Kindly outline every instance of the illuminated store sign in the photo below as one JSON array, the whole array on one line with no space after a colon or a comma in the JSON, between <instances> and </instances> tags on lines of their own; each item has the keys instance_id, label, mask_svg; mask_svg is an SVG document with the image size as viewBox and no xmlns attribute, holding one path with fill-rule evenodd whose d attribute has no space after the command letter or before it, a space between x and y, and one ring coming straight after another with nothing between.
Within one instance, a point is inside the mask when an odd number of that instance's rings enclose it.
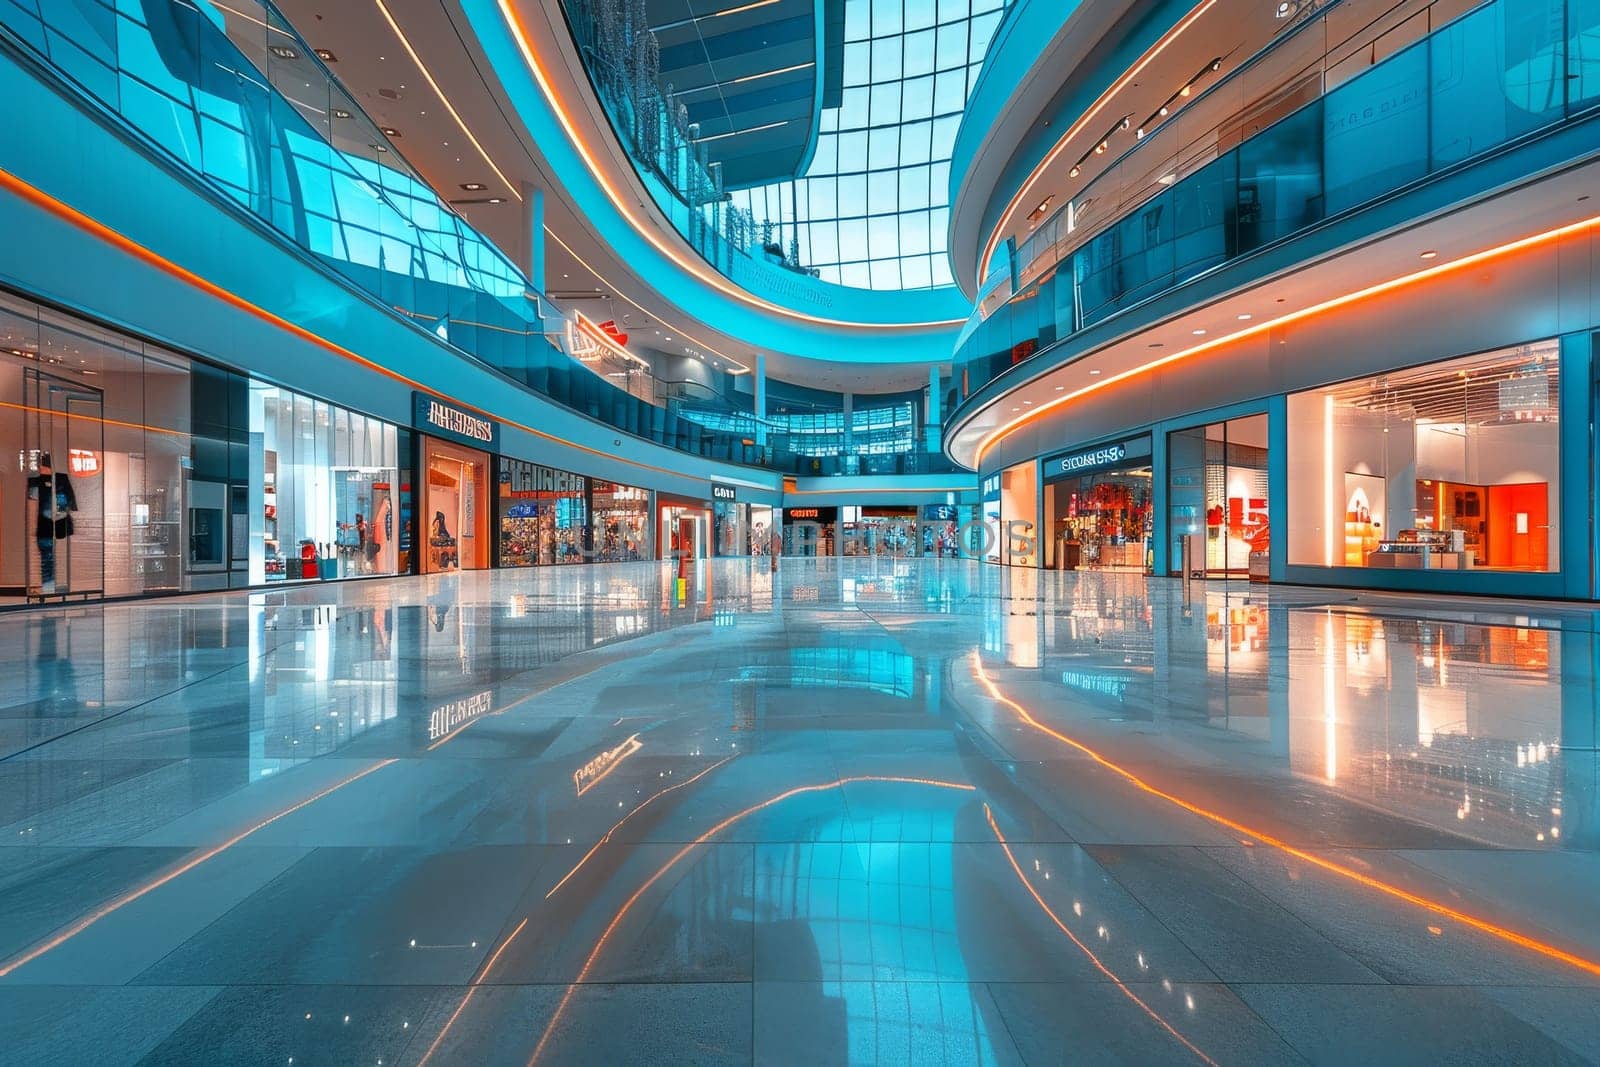
<instances>
[{"instance_id":1,"label":"illuminated store sign","mask_svg":"<svg viewBox=\"0 0 1600 1067\"><path fill-rule=\"evenodd\" d=\"M435 741L454 733L492 710L492 692L484 691L473 696L441 705L432 711L429 718L428 737L430 741Z\"/></svg>"},{"instance_id":2,"label":"illuminated store sign","mask_svg":"<svg viewBox=\"0 0 1600 1067\"><path fill-rule=\"evenodd\" d=\"M509 493L512 497L540 493L569 494L581 494L585 491L586 480L584 476L520 460L503 459L501 463L500 482L509 487Z\"/></svg>"},{"instance_id":3,"label":"illuminated store sign","mask_svg":"<svg viewBox=\"0 0 1600 1067\"><path fill-rule=\"evenodd\" d=\"M493 450L497 448L499 440L499 427L498 423L445 402L425 393L417 392L414 396L414 413L416 426L431 431L442 437Z\"/></svg>"},{"instance_id":4,"label":"illuminated store sign","mask_svg":"<svg viewBox=\"0 0 1600 1067\"><path fill-rule=\"evenodd\" d=\"M998 500L1001 492L1001 474L997 473L983 479L981 486L982 500Z\"/></svg>"},{"instance_id":5,"label":"illuminated store sign","mask_svg":"<svg viewBox=\"0 0 1600 1067\"><path fill-rule=\"evenodd\" d=\"M1122 466L1132 461L1148 460L1151 454L1151 439L1148 434L1138 437L1110 443L1096 447L1055 454L1044 461L1044 474L1047 479L1055 478Z\"/></svg>"},{"instance_id":6,"label":"illuminated store sign","mask_svg":"<svg viewBox=\"0 0 1600 1067\"><path fill-rule=\"evenodd\" d=\"M711 485L711 495L714 500L725 501L737 501L737 487L730 484L713 481Z\"/></svg>"}]
</instances>

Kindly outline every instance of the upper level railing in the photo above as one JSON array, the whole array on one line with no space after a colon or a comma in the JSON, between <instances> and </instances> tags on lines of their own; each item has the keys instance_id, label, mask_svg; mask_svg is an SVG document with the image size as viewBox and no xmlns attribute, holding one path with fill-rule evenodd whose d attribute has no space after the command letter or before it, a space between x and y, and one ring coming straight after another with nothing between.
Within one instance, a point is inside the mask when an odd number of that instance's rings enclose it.
<instances>
[{"instance_id":1,"label":"upper level railing","mask_svg":"<svg viewBox=\"0 0 1600 1067\"><path fill-rule=\"evenodd\" d=\"M1277 93L1246 92L1222 82L1208 93L1216 102L1194 116L1209 137L1175 126L1168 141L1148 137L1046 223L1018 251L1020 296L1003 280L984 294L955 354L964 397L1035 352L1190 278L1600 104L1600 0L1492 0L1344 80L1323 61L1279 80ZM1297 47L1318 31L1313 23L1298 30Z\"/></svg>"},{"instance_id":2,"label":"upper level railing","mask_svg":"<svg viewBox=\"0 0 1600 1067\"><path fill-rule=\"evenodd\" d=\"M609 366L599 357L565 351L568 318L530 286L524 274L427 184L275 8L258 0L232 0L225 5L199 0L0 0L0 42L20 42L156 150L346 280L441 340L551 400L635 436L709 458L786 469L810 468L810 456L794 457L739 430L725 431L682 414L671 400L672 388L640 364ZM738 410L738 399L707 389L697 410Z\"/></svg>"},{"instance_id":3,"label":"upper level railing","mask_svg":"<svg viewBox=\"0 0 1600 1067\"><path fill-rule=\"evenodd\" d=\"M801 266L799 247L793 241L787 250L773 239L775 224L731 205L725 198L719 164L712 163L683 105L660 82L655 34L648 28L644 0L561 0L567 22L592 83L618 137L642 176L657 206L698 253L727 277L736 274L736 256L758 259L810 277L817 273Z\"/></svg>"}]
</instances>

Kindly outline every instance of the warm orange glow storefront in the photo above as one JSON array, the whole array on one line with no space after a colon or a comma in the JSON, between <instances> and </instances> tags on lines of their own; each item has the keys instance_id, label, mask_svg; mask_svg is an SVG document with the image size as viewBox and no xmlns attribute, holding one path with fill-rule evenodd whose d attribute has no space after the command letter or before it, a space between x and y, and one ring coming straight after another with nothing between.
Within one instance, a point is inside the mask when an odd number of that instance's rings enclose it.
<instances>
[{"instance_id":1,"label":"warm orange glow storefront","mask_svg":"<svg viewBox=\"0 0 1600 1067\"><path fill-rule=\"evenodd\" d=\"M425 574L489 568L491 560L491 513L490 476L493 452L498 450L500 428L498 424L424 393L415 394L415 423L421 434L422 493L419 511L420 569Z\"/></svg>"}]
</instances>

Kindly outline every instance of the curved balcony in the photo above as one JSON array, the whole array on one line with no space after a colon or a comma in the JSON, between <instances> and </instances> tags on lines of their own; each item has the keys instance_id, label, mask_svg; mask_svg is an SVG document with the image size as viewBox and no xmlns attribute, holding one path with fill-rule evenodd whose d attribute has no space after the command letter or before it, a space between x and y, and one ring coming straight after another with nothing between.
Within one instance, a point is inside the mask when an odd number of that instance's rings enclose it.
<instances>
[{"instance_id":1,"label":"curved balcony","mask_svg":"<svg viewBox=\"0 0 1600 1067\"><path fill-rule=\"evenodd\" d=\"M1309 71L1275 62L1276 47L1244 65L1181 112L1188 124L1174 123L1142 141L1039 228L1017 252L1016 278L992 279L956 349L956 377L963 399L1050 347L1227 264L1265 249L1552 128L1600 104L1600 0L1492 0L1344 79L1324 58ZM1323 23L1310 19L1276 46L1304 45ZM1244 113L1242 101L1266 97L1266 103Z\"/></svg>"},{"instance_id":2,"label":"curved balcony","mask_svg":"<svg viewBox=\"0 0 1600 1067\"><path fill-rule=\"evenodd\" d=\"M271 5L241 3L228 7L142 0L117 12L94 5L71 9L43 0L27 0L26 5L0 4L0 45L36 57L40 75L69 81L71 90L141 144L419 331L572 411L639 438L709 459L815 474L811 455L790 455L741 428L722 428L672 402L674 388L635 361L610 367L592 344L568 354L571 322L548 298L531 289L524 274L430 187ZM698 400L696 410L738 411L741 395L712 392ZM919 433L897 461L919 467L944 459L930 456Z\"/></svg>"}]
</instances>

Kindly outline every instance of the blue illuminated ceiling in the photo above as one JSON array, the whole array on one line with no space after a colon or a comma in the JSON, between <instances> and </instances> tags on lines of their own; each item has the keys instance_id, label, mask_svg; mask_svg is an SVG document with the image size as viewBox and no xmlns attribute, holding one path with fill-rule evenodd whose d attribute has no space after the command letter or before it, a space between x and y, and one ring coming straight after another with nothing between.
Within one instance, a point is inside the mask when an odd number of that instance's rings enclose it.
<instances>
[{"instance_id":1,"label":"blue illuminated ceiling","mask_svg":"<svg viewBox=\"0 0 1600 1067\"><path fill-rule=\"evenodd\" d=\"M724 187L739 188L792 178L807 165L814 142L820 104L828 97L837 100L839 71L819 60L819 34L829 25L842 45L843 0L646 0L646 16L659 48L660 86L671 88L713 161L722 163ZM833 87L818 85L819 75Z\"/></svg>"}]
</instances>

